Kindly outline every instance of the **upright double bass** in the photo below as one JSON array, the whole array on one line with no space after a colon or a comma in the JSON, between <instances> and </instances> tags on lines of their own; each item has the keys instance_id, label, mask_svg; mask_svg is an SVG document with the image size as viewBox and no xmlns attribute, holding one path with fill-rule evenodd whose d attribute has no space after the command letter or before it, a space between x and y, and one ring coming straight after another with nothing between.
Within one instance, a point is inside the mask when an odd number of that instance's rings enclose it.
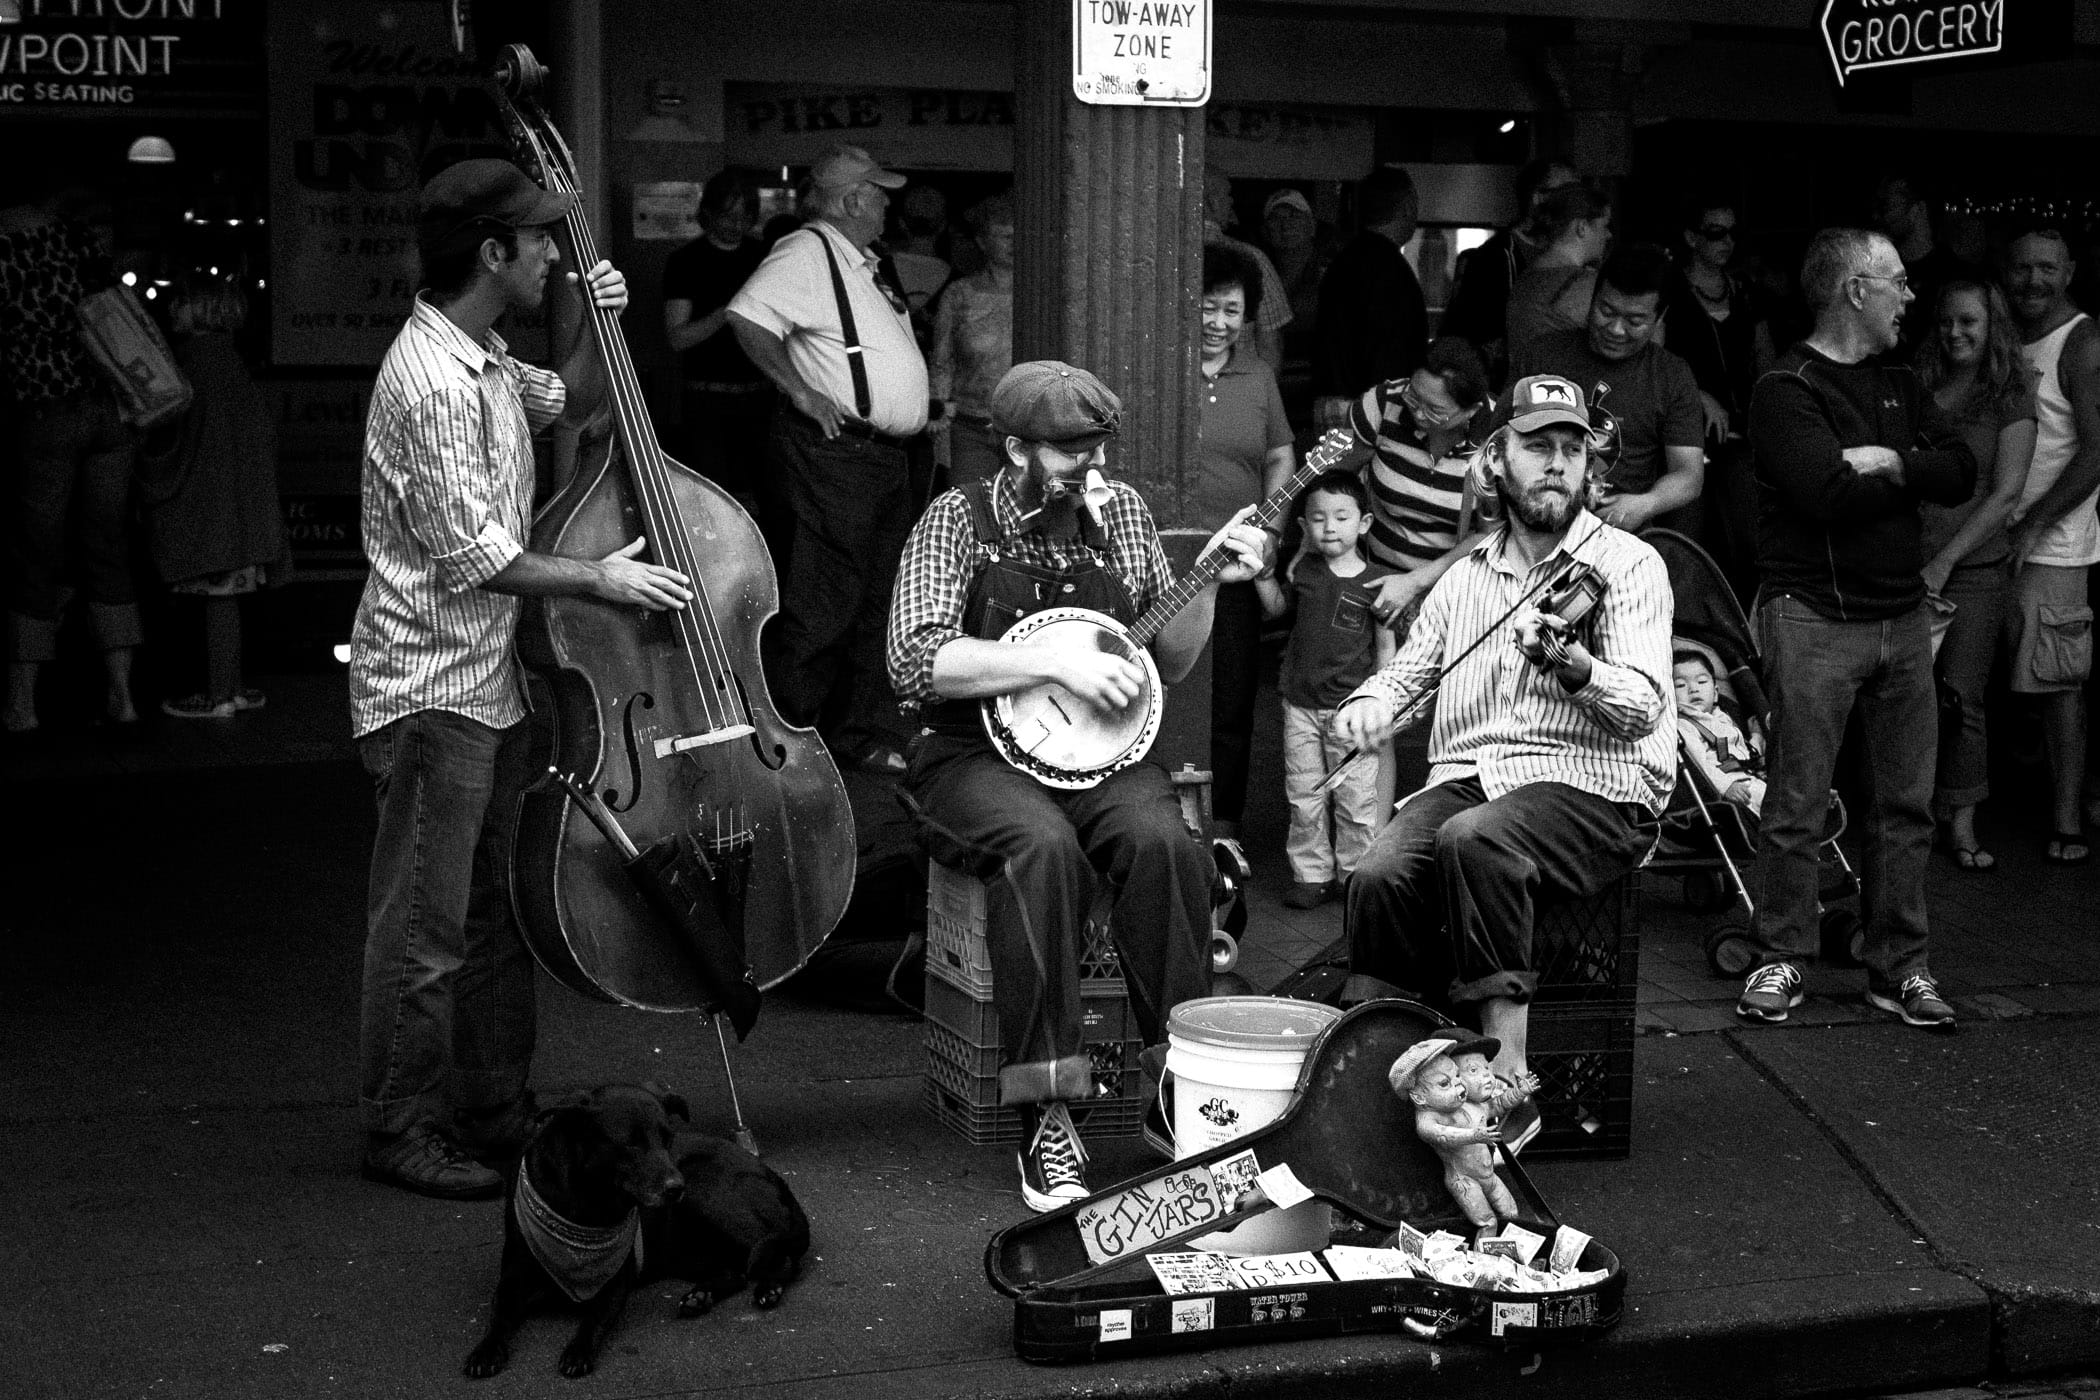
<instances>
[{"instance_id":1,"label":"upright double bass","mask_svg":"<svg viewBox=\"0 0 2100 1400\"><path fill-rule=\"evenodd\" d=\"M588 305L609 389L610 419L586 430L574 477L534 520L532 548L553 555L596 560L643 536L652 560L688 575L695 595L685 609L654 612L570 596L532 601L519 631L520 653L551 692L555 735L550 775L524 796L510 875L521 924L532 951L555 978L581 994L647 1010L717 1010L741 996L740 1032L756 1012L756 993L796 971L836 925L851 895L857 849L852 814L836 765L814 731L787 723L773 707L760 664L759 631L779 607L771 557L753 521L726 491L669 457L658 443L616 313ZM519 164L550 192L578 193L574 158L539 104L546 72L521 44L506 49L495 73ZM600 258L580 202L563 220L577 263L587 269ZM666 910L666 880L698 908L684 923ZM726 963L741 986L722 985Z\"/></svg>"}]
</instances>

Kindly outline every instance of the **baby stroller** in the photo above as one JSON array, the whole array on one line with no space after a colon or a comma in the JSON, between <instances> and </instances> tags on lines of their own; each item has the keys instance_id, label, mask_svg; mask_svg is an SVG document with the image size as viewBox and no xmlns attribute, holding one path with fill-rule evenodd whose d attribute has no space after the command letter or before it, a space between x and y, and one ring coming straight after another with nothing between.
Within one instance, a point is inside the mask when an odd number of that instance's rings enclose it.
<instances>
[{"instance_id":1,"label":"baby stroller","mask_svg":"<svg viewBox=\"0 0 2100 1400\"><path fill-rule=\"evenodd\" d=\"M1705 955L1717 976L1744 976L1757 957L1747 929L1756 911L1740 871L1756 855L1756 820L1748 806L1727 799L1691 754L1681 733L1678 783L1663 817L1658 846L1646 869L1682 875L1685 904L1697 912L1714 913L1733 907L1739 912L1716 922L1706 938ZM1718 566L1694 541L1674 531L1653 528L1640 536L1661 555L1669 574L1675 605L1673 651L1695 651L1707 656L1724 705L1743 717L1745 728L1761 732L1769 726L1770 708L1759 678L1759 657L1750 624ZM1863 933L1856 909L1837 902L1858 894L1859 881L1838 840L1846 826L1846 811L1838 794L1833 790L1821 848L1821 945L1826 962L1858 965Z\"/></svg>"}]
</instances>

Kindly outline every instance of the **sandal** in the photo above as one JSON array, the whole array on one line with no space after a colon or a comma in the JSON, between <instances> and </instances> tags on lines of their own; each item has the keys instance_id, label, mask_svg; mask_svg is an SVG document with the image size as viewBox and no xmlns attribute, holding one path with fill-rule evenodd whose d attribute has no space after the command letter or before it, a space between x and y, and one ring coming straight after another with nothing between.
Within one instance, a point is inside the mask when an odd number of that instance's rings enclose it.
<instances>
[{"instance_id":1,"label":"sandal","mask_svg":"<svg viewBox=\"0 0 2100 1400\"><path fill-rule=\"evenodd\" d=\"M2064 866L2082 866L2090 858L2090 845L2083 832L2054 832L2045 845L2043 855L2046 862Z\"/></svg>"},{"instance_id":2,"label":"sandal","mask_svg":"<svg viewBox=\"0 0 2100 1400\"><path fill-rule=\"evenodd\" d=\"M1957 868L1984 874L1995 870L1997 863L1995 856L1979 846L1951 846L1948 851Z\"/></svg>"}]
</instances>

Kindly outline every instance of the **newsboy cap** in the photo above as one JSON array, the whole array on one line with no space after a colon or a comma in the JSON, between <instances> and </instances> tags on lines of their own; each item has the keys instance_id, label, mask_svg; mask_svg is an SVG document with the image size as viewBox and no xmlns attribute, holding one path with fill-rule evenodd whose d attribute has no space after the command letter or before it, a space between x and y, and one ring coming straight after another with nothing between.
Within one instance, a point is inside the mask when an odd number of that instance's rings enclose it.
<instances>
[{"instance_id":1,"label":"newsboy cap","mask_svg":"<svg viewBox=\"0 0 2100 1400\"><path fill-rule=\"evenodd\" d=\"M1043 360L1018 363L1006 372L993 391L990 403L990 417L995 433L1029 442L1046 442L1068 453L1084 452L1118 433L1120 426L1120 399L1090 372L1060 361Z\"/></svg>"},{"instance_id":2,"label":"newsboy cap","mask_svg":"<svg viewBox=\"0 0 2100 1400\"><path fill-rule=\"evenodd\" d=\"M495 157L459 161L441 171L423 186L420 196L419 242L426 253L443 249L464 233L478 232L481 238L493 233L555 223L575 207L574 195L554 193L541 188L513 163Z\"/></svg>"}]
</instances>

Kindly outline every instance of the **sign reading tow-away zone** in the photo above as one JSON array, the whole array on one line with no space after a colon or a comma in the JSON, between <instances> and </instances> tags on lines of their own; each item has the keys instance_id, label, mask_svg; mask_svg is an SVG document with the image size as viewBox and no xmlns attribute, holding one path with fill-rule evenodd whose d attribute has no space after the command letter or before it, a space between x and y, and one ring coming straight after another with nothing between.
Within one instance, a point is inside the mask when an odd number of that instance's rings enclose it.
<instances>
[{"instance_id":1,"label":"sign reading tow-away zone","mask_svg":"<svg viewBox=\"0 0 2100 1400\"><path fill-rule=\"evenodd\" d=\"M1082 101L1095 104L1128 105L1202 106L1209 98L1211 82L1211 0L1074 0L1073 47L1073 92Z\"/></svg>"},{"instance_id":2,"label":"sign reading tow-away zone","mask_svg":"<svg viewBox=\"0 0 2100 1400\"><path fill-rule=\"evenodd\" d=\"M2004 45L2005 11L2012 0L1826 0L1821 15L1821 28L1840 86L1852 75L1864 71L1999 53Z\"/></svg>"}]
</instances>

